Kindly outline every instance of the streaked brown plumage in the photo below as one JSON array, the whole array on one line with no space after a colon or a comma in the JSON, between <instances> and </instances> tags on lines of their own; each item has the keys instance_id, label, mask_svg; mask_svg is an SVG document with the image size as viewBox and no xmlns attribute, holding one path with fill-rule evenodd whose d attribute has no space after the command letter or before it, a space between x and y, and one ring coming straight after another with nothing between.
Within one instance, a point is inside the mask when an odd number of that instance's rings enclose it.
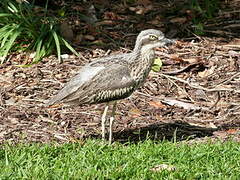
<instances>
[{"instance_id":1,"label":"streaked brown plumage","mask_svg":"<svg viewBox=\"0 0 240 180\"><path fill-rule=\"evenodd\" d=\"M131 95L146 79L151 69L155 57L154 48L163 46L174 42L164 37L163 33L160 31L152 29L141 31L137 38L134 50L130 53L115 55L101 58L90 63L81 68L77 75L71 79L59 93L48 101L47 105L51 105L57 103L63 103L79 105L82 104L89 104L107 102L113 101L125 98ZM108 105L107 104L102 119L102 137L105 138L105 118ZM112 142L112 123L114 119L115 103L110 120L110 134L109 141Z\"/></svg>"}]
</instances>

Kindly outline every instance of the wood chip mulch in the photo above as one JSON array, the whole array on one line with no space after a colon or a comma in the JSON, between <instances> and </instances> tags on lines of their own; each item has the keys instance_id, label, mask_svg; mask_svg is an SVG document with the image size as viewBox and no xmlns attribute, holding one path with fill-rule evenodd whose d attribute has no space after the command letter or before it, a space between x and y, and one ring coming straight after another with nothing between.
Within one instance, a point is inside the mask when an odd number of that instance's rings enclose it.
<instances>
[{"instance_id":1,"label":"wood chip mulch","mask_svg":"<svg viewBox=\"0 0 240 180\"><path fill-rule=\"evenodd\" d=\"M143 87L136 92L130 97L119 102L117 108L116 122L114 126L114 141L124 142L131 141L136 142L147 139L160 140L164 139L189 140L202 140L208 138L214 140L218 139L225 140L231 138L240 142L240 53L239 38L227 42L219 38L202 38L192 41L180 40L177 44L167 49L158 49L157 53L163 62L163 67L160 73L152 72ZM87 138L101 138L101 124L100 119L104 104L73 107L56 106L52 107L44 107L43 103L57 92L77 71L87 61L93 60L90 55L86 55L86 60L79 59L73 56L65 59L63 64L59 64L54 56L46 58L40 63L28 68L15 66L14 59L5 64L0 66L0 143L9 142L15 143L20 142L41 142L46 143L54 141L61 143L83 141Z\"/></svg>"}]
</instances>

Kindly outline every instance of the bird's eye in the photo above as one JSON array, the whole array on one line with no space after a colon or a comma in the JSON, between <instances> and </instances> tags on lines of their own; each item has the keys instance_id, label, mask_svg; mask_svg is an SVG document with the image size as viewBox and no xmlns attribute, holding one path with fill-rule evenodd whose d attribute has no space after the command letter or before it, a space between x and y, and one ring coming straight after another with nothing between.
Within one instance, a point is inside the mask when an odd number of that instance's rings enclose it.
<instances>
[{"instance_id":1,"label":"bird's eye","mask_svg":"<svg viewBox=\"0 0 240 180\"><path fill-rule=\"evenodd\" d=\"M149 35L149 40L153 41L158 39L158 37L154 35Z\"/></svg>"}]
</instances>

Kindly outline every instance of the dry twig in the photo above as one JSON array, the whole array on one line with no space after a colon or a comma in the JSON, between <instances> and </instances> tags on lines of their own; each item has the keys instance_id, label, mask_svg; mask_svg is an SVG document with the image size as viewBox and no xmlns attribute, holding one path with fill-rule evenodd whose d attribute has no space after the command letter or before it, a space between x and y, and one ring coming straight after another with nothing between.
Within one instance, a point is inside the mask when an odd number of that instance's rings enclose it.
<instances>
[{"instance_id":1,"label":"dry twig","mask_svg":"<svg viewBox=\"0 0 240 180\"><path fill-rule=\"evenodd\" d=\"M183 79L176 77L167 75L160 73L157 75L162 76L168 79L173 79L181 82L188 85L189 86L196 89L200 89L208 92L226 91L234 92L236 93L240 93L240 90L236 90L231 88L206 88L199 85L196 85L192 84L189 82ZM219 86L218 84L216 87ZM238 76L240 74L239 72Z\"/></svg>"}]
</instances>

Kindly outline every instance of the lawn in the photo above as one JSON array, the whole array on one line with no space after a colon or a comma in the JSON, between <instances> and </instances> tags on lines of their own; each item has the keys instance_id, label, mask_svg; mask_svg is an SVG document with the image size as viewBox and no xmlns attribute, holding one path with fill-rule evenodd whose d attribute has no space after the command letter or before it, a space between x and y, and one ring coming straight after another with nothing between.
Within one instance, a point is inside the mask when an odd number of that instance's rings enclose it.
<instances>
[{"instance_id":1,"label":"lawn","mask_svg":"<svg viewBox=\"0 0 240 180\"><path fill-rule=\"evenodd\" d=\"M0 179L219 179L231 179L235 180L240 179L240 144L232 141L222 142L216 142L196 143L190 144L182 142L177 143L166 141L155 143L151 141L146 141L136 144L122 144L116 143L110 146L95 140L87 140L86 142L78 143L60 144L31 144L3 145L0 150L0 169L1 167ZM155 170L153 168L163 164L173 167L174 170Z\"/></svg>"}]
</instances>

